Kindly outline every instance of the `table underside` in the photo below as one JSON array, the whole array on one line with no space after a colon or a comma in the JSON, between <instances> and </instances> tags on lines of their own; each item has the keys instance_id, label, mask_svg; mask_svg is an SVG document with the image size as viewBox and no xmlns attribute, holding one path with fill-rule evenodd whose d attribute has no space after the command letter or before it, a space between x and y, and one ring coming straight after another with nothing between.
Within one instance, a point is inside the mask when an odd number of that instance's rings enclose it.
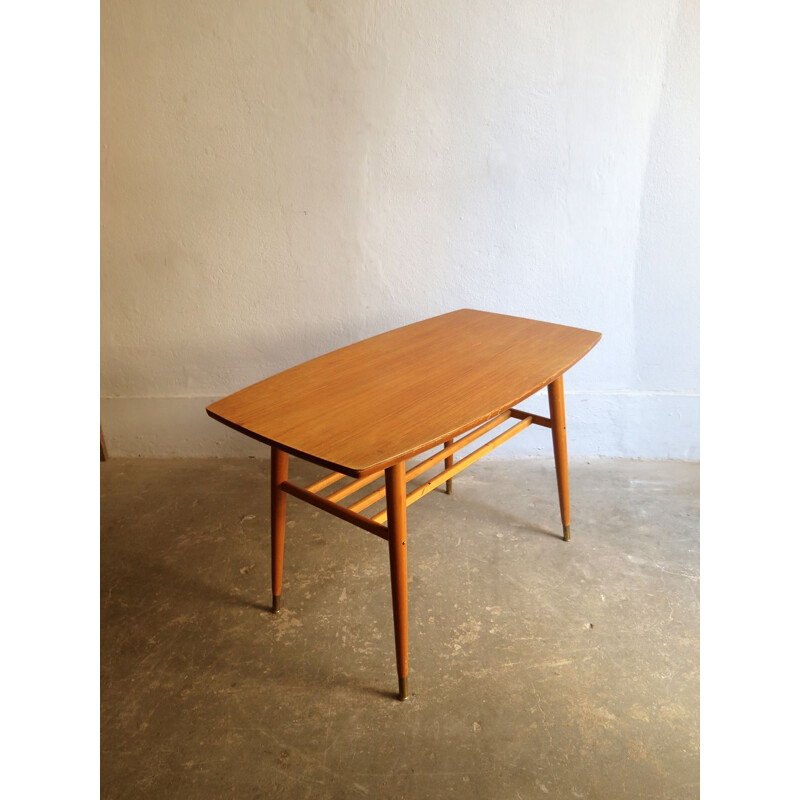
<instances>
[{"instance_id":1,"label":"table underside","mask_svg":"<svg viewBox=\"0 0 800 800\"><path fill-rule=\"evenodd\" d=\"M444 461L444 469L423 484L411 491L406 490L405 503L409 506L496 448L533 424L551 428L551 419L517 409L509 409L452 442L412 467L406 469L405 476L406 485ZM319 493L348 477L343 473L334 471L305 488L285 481L280 484L281 490L320 509L361 528L383 539L388 540L388 530L385 524L388 515L385 508L369 517L360 512L380 502L386 495L385 485L345 506L339 502L384 477L384 470L378 470L372 474L353 480L324 497ZM517 420L515 424L454 463L453 455L468 445L509 420Z\"/></svg>"}]
</instances>

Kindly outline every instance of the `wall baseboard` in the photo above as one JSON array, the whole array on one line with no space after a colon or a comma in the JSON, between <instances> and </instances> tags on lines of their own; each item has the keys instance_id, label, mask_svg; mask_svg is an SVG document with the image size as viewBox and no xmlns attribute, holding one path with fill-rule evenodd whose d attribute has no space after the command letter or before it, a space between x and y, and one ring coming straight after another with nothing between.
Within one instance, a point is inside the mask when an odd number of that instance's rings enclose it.
<instances>
[{"instance_id":1,"label":"wall baseboard","mask_svg":"<svg viewBox=\"0 0 800 800\"><path fill-rule=\"evenodd\" d=\"M569 457L604 457L691 460L699 460L699 396L695 394L661 393L575 393L566 394ZM217 397L111 397L101 399L101 418L109 457L270 457L265 445L233 431L208 417L204 408ZM549 431L539 427L514 438L488 456L498 458L546 457L553 455ZM548 415L546 393L541 393L520 404L521 408Z\"/></svg>"}]
</instances>

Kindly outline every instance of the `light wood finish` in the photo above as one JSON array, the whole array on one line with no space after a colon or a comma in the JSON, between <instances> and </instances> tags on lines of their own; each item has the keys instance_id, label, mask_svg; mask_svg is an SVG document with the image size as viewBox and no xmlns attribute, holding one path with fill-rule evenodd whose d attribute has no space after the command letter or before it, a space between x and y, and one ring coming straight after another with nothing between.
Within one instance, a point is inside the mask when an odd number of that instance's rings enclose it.
<instances>
[{"instance_id":1,"label":"light wood finish","mask_svg":"<svg viewBox=\"0 0 800 800\"><path fill-rule=\"evenodd\" d=\"M564 397L563 377L560 376L548 386L548 395L552 425L552 433L560 509L564 541L570 541L570 512L567 445L566 436L566 423Z\"/></svg>"},{"instance_id":2,"label":"light wood finish","mask_svg":"<svg viewBox=\"0 0 800 800\"><path fill-rule=\"evenodd\" d=\"M387 498L390 567L396 658L399 686L398 698L404 701L408 696L409 650L408 643L408 594L406 524L405 463L401 462L386 469L385 478Z\"/></svg>"},{"instance_id":3,"label":"light wood finish","mask_svg":"<svg viewBox=\"0 0 800 800\"><path fill-rule=\"evenodd\" d=\"M549 428L553 427L550 419L518 409L510 409L510 416L518 419L522 419L530 417L533 424Z\"/></svg>"},{"instance_id":4,"label":"light wood finish","mask_svg":"<svg viewBox=\"0 0 800 800\"><path fill-rule=\"evenodd\" d=\"M273 445L271 452L271 554L272 576L273 612L277 614L280 610L284 552L284 542L286 511L286 498L280 486L288 479L288 454Z\"/></svg>"},{"instance_id":5,"label":"light wood finish","mask_svg":"<svg viewBox=\"0 0 800 800\"><path fill-rule=\"evenodd\" d=\"M309 361L226 397L206 408L210 417L271 446L271 532L273 611L280 611L287 493L388 540L396 655L400 700L408 698L408 589L406 507L445 482L451 494L453 476L533 423L551 428L564 536L569 540L569 501L563 381L561 376L599 341L600 333L486 312L461 310L391 331ZM303 488L288 482L288 453L329 468L334 472ZM522 411L512 406L546 386L549 394L550 419ZM510 418L519 422L455 463L454 453ZM337 502L384 475L384 485L346 508ZM421 486L407 493L407 482L443 460L445 469ZM387 508L369 519L357 512L386 496ZM406 459L442 445L441 449L407 472ZM346 476L356 479L323 497L318 493Z\"/></svg>"},{"instance_id":6,"label":"light wood finish","mask_svg":"<svg viewBox=\"0 0 800 800\"><path fill-rule=\"evenodd\" d=\"M344 473L332 472L307 487L305 487L307 491L315 493L324 489L345 477Z\"/></svg>"},{"instance_id":7,"label":"light wood finish","mask_svg":"<svg viewBox=\"0 0 800 800\"><path fill-rule=\"evenodd\" d=\"M447 444L443 450L434 454L409 470L405 474L407 483L426 471L435 464L445 459L445 465L449 457L452 465L452 454L476 439L492 430L511 416L511 411L507 411L454 442ZM348 507L353 511L360 511L376 502L385 495L385 485Z\"/></svg>"},{"instance_id":8,"label":"light wood finish","mask_svg":"<svg viewBox=\"0 0 800 800\"><path fill-rule=\"evenodd\" d=\"M383 472L379 472L375 474L356 479L346 486L328 496L329 500L336 502L348 496L363 487L383 477Z\"/></svg>"},{"instance_id":9,"label":"light wood finish","mask_svg":"<svg viewBox=\"0 0 800 800\"><path fill-rule=\"evenodd\" d=\"M488 420L546 386L586 354L601 337L596 332L510 316L464 309L398 328L300 364L211 404L206 411L214 418L239 431L305 459L358 479L444 443Z\"/></svg>"},{"instance_id":10,"label":"light wood finish","mask_svg":"<svg viewBox=\"0 0 800 800\"><path fill-rule=\"evenodd\" d=\"M376 535L384 540L388 540L388 533L385 527L375 522L312 492L306 489L284 481L281 485L282 490L320 509Z\"/></svg>"},{"instance_id":11,"label":"light wood finish","mask_svg":"<svg viewBox=\"0 0 800 800\"><path fill-rule=\"evenodd\" d=\"M511 428L499 435L468 455L461 459L448 469L446 469L424 484L406 495L406 505L412 504L446 481L450 477L462 471L467 467L533 423L531 417L526 417ZM371 518L374 522L383 523L387 518L387 511L382 511Z\"/></svg>"}]
</instances>

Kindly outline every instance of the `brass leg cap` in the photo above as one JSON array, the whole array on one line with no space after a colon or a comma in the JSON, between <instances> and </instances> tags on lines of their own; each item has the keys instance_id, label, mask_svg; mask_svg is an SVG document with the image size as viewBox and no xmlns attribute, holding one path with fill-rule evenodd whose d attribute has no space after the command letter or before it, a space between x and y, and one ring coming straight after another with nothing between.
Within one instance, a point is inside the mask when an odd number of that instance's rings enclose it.
<instances>
[{"instance_id":1,"label":"brass leg cap","mask_svg":"<svg viewBox=\"0 0 800 800\"><path fill-rule=\"evenodd\" d=\"M273 604L272 611L276 614L280 612L281 608L281 595L273 595Z\"/></svg>"},{"instance_id":2,"label":"brass leg cap","mask_svg":"<svg viewBox=\"0 0 800 800\"><path fill-rule=\"evenodd\" d=\"M408 676L404 677L399 677L399 688L398 699L402 701L408 699Z\"/></svg>"},{"instance_id":3,"label":"brass leg cap","mask_svg":"<svg viewBox=\"0 0 800 800\"><path fill-rule=\"evenodd\" d=\"M563 528L563 537L564 541L570 541L570 525L564 525Z\"/></svg>"}]
</instances>

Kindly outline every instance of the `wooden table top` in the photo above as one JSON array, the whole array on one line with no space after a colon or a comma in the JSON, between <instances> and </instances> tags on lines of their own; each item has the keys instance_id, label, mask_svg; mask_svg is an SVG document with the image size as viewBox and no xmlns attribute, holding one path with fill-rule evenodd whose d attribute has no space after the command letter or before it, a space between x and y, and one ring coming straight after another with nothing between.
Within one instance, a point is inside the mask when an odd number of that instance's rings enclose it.
<instances>
[{"instance_id":1,"label":"wooden table top","mask_svg":"<svg viewBox=\"0 0 800 800\"><path fill-rule=\"evenodd\" d=\"M247 435L328 468L357 478L407 459L471 429L539 391L582 358L601 339L601 333L560 325L464 308L380 334L290 368L209 405L208 415Z\"/></svg>"}]
</instances>

